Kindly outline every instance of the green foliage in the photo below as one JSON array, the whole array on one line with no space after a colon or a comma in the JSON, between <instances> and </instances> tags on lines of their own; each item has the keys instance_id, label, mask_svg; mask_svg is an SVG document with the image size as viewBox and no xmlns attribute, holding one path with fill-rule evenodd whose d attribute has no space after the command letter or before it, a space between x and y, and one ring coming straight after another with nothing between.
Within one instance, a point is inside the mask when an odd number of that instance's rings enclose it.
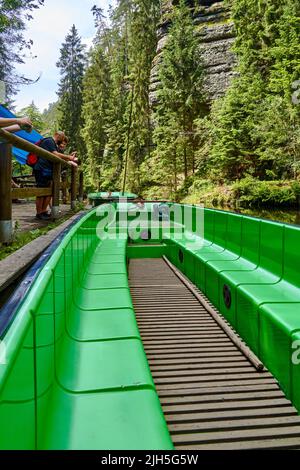
<instances>
[{"instance_id":1,"label":"green foliage","mask_svg":"<svg viewBox=\"0 0 300 470\"><path fill-rule=\"evenodd\" d=\"M101 8L93 8L97 30L97 34L84 81L83 136L87 146L85 169L90 187L94 189L121 189L126 178L127 189L151 197L171 198L175 200L199 200L220 205L233 204L235 197L241 198L241 203L251 205L298 204L297 182L300 178L300 106L293 102L292 97L300 77L300 0L226 0L226 8L230 9L236 32L234 50L238 62L236 75L223 98L208 104L203 85L205 77L201 54L201 37L197 33L199 26L195 25L193 14L204 13L207 7L196 1L174 0L163 17L163 23L168 29L167 41L154 63L160 85L154 110L149 109L150 75L155 55L161 2L157 0L118 0L115 8L111 8L109 24L105 19ZM228 21L225 14L224 23Z\"/></svg>"},{"instance_id":2,"label":"green foliage","mask_svg":"<svg viewBox=\"0 0 300 470\"><path fill-rule=\"evenodd\" d=\"M44 4L44 0L0 0L0 80L4 81L6 85L7 101L10 102L12 98L16 93L20 84L28 84L33 82L31 80L17 74L15 69L15 65L24 63L24 59L26 52L32 47L32 41L27 41L24 37L23 33L26 28L26 22L32 19L31 12Z\"/></svg>"},{"instance_id":3,"label":"green foliage","mask_svg":"<svg viewBox=\"0 0 300 470\"><path fill-rule=\"evenodd\" d=\"M62 46L60 52L60 58L56 66L60 69L61 78L58 92L59 100L59 107L60 115L59 122L60 130L63 130L70 139L70 143L71 151L77 150L82 157L84 151L84 145L81 137L82 119L82 98L83 80L86 62L85 47L82 43L74 24L70 32L66 37L65 42Z\"/></svg>"},{"instance_id":4,"label":"green foliage","mask_svg":"<svg viewBox=\"0 0 300 470\"><path fill-rule=\"evenodd\" d=\"M91 188L95 188L100 189L99 184L101 180L101 167L103 164L104 152L107 139L105 128L107 116L107 112L110 78L108 64L102 47L99 45L90 53L90 64L86 72L84 80L83 105L84 127L82 131L82 136L84 139L87 151L84 161L85 169L85 173Z\"/></svg>"},{"instance_id":5,"label":"green foliage","mask_svg":"<svg viewBox=\"0 0 300 470\"><path fill-rule=\"evenodd\" d=\"M197 137L195 125L196 120L203 114L205 99L203 91L203 69L198 40L194 33L194 25L190 10L184 0L180 0L174 8L170 19L172 23L169 31L167 43L163 49L159 71L160 87L158 95L158 104L154 114L155 122L154 141L157 146L156 154L157 163L164 168L161 179L167 178L169 182L169 195L175 197L180 183L180 175L184 175L184 181L188 178L189 174L195 172L195 150L197 146Z\"/></svg>"},{"instance_id":6,"label":"green foliage","mask_svg":"<svg viewBox=\"0 0 300 470\"><path fill-rule=\"evenodd\" d=\"M119 0L115 8L111 10L109 28L101 9L93 8L97 30L95 43L90 55L90 62L84 79L83 110L82 114L84 122L82 134L87 146L87 154L85 160L85 172L91 187L106 189L122 189L124 178L130 189L139 192L141 187L140 168L142 163L151 151L151 137L152 131L148 98L151 67L156 48L156 32L160 9L160 0L135 0L129 1Z\"/></svg>"},{"instance_id":7,"label":"green foliage","mask_svg":"<svg viewBox=\"0 0 300 470\"><path fill-rule=\"evenodd\" d=\"M295 106L292 101L293 83L300 78L300 46L299 42L300 30L300 2L292 0L281 1L277 0L233 0L232 15L236 26L237 37L234 49L239 60L238 71L239 75L233 82L225 97L213 106L210 118L211 145L206 151L210 153L213 170L229 180L240 179L246 173L263 180L298 178L300 166L300 106Z\"/></svg>"},{"instance_id":8,"label":"green foliage","mask_svg":"<svg viewBox=\"0 0 300 470\"><path fill-rule=\"evenodd\" d=\"M42 115L43 125L43 129L42 134L53 135L55 131L59 129L60 115L59 106L59 102L54 102L56 103L51 103L47 106L49 107L43 111Z\"/></svg>"},{"instance_id":9,"label":"green foliage","mask_svg":"<svg viewBox=\"0 0 300 470\"><path fill-rule=\"evenodd\" d=\"M129 106L126 118L126 127L129 128L127 146L128 146L129 174L127 179L130 190L134 192L140 192L142 181L141 166L146 158L151 158L152 131L150 119L149 94L150 74L155 53L157 40L156 31L160 13L160 2L157 0L135 0L132 11L130 27L129 54L129 83L131 88L129 98Z\"/></svg>"},{"instance_id":10,"label":"green foliage","mask_svg":"<svg viewBox=\"0 0 300 470\"><path fill-rule=\"evenodd\" d=\"M44 127L44 123L42 115L37 107L34 102L33 100L30 105L22 109L19 114L21 116L28 116L31 120L33 124L34 129L38 131L38 132L42 132L42 131Z\"/></svg>"},{"instance_id":11,"label":"green foliage","mask_svg":"<svg viewBox=\"0 0 300 470\"><path fill-rule=\"evenodd\" d=\"M287 182L289 181L260 181L255 178L248 176L233 185L233 194L235 199L239 202L241 206L266 206L270 207L287 206L298 206L300 199L300 183L297 181Z\"/></svg>"}]
</instances>

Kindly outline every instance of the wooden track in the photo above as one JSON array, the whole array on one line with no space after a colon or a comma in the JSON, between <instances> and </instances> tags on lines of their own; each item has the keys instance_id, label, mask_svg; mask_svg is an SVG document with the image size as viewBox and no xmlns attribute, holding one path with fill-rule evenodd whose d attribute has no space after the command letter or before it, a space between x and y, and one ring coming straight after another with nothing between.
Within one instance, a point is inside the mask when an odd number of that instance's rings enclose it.
<instances>
[{"instance_id":1,"label":"wooden track","mask_svg":"<svg viewBox=\"0 0 300 470\"><path fill-rule=\"evenodd\" d=\"M148 360L172 438L176 448L180 450L193 449L204 450L249 449L300 449L300 417L295 409L285 397L274 378L268 371L258 372L237 348L185 285L178 278L162 259L142 259L129 261L129 280L138 323Z\"/></svg>"}]
</instances>

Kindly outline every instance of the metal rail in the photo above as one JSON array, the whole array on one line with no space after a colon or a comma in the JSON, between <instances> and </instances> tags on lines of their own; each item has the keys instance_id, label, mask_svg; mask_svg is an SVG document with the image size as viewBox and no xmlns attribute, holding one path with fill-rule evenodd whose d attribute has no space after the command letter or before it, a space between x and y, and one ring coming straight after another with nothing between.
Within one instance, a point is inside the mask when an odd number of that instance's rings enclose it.
<instances>
[{"instance_id":1,"label":"metal rail","mask_svg":"<svg viewBox=\"0 0 300 470\"><path fill-rule=\"evenodd\" d=\"M138 323L148 360L174 444L177 449L219 450L233 449L300 449L300 418L296 410L286 398L272 375L266 370L258 372L188 288L180 280L162 259L129 260L129 280Z\"/></svg>"}]
</instances>

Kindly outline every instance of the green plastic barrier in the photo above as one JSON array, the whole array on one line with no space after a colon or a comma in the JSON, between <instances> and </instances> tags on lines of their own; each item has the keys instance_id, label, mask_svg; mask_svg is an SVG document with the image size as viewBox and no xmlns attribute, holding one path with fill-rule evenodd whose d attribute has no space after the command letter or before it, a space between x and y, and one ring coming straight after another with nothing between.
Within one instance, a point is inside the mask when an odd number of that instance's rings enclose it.
<instances>
[{"instance_id":1,"label":"green plastic barrier","mask_svg":"<svg viewBox=\"0 0 300 470\"><path fill-rule=\"evenodd\" d=\"M204 292L277 378L286 394L300 412L300 288L299 267L300 228L225 212L191 206L170 205L170 223L148 227L154 237L148 244L138 239L127 248L127 226L122 221L134 222L140 209L132 204L113 204L117 212L108 230L118 229L119 239L99 241L95 231L101 218L95 210L86 215L69 233L52 256L20 306L16 316L4 339L7 349L7 364L0 367L0 418L3 430L0 434L0 449L172 449L172 445L144 352L136 322L128 285L126 263L127 256L160 256L164 254ZM144 226L140 230L142 234L157 207L150 203L140 208L141 212L149 209ZM197 216L203 217L203 234L197 231ZM153 240L161 245L151 247ZM298 343L299 353L294 349Z\"/></svg>"},{"instance_id":2,"label":"green plastic barrier","mask_svg":"<svg viewBox=\"0 0 300 470\"><path fill-rule=\"evenodd\" d=\"M0 449L76 449L167 450L173 447L143 348L134 313L128 285L126 266L126 239L100 241L96 235L96 227L99 222L96 211L92 211L71 229L42 271L21 305L13 322L4 338L7 349L7 364L0 367L0 418L1 424Z\"/></svg>"},{"instance_id":3,"label":"green plastic barrier","mask_svg":"<svg viewBox=\"0 0 300 470\"><path fill-rule=\"evenodd\" d=\"M300 237L300 227L296 227L220 211L204 209L204 239L202 247L198 250L194 250L187 244L186 229L184 229L183 238L179 241L173 234L165 241L169 245L168 258L181 270L202 290L277 378L287 396L300 412L300 366L295 364L292 359L294 353L293 346L296 339L300 340L300 280L299 273L300 257L299 253Z\"/></svg>"}]
</instances>

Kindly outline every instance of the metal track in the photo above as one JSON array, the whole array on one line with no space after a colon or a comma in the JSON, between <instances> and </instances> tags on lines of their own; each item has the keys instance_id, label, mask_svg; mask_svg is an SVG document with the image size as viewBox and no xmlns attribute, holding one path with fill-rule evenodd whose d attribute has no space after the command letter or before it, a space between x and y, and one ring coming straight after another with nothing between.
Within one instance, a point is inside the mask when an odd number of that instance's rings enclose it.
<instances>
[{"instance_id":1,"label":"metal track","mask_svg":"<svg viewBox=\"0 0 300 470\"><path fill-rule=\"evenodd\" d=\"M300 449L300 417L295 409L285 397L274 378L268 371L258 372L255 368L237 348L190 291L178 278L162 259L130 260L129 269L129 279L134 306L140 331L156 387L175 447L180 450L193 449L204 450L247 449Z\"/></svg>"}]
</instances>

